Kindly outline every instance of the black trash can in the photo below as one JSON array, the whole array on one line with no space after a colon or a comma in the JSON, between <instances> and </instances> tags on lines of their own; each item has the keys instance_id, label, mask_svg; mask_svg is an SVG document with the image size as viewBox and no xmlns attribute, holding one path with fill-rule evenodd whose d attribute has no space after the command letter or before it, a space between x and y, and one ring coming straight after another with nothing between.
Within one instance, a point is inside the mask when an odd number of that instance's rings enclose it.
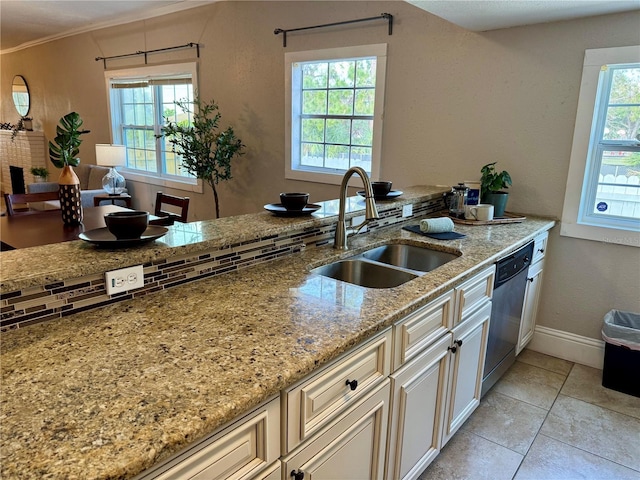
<instances>
[{"instance_id":1,"label":"black trash can","mask_svg":"<svg viewBox=\"0 0 640 480\"><path fill-rule=\"evenodd\" d=\"M640 397L640 314L616 310L612 310L605 315L602 336L605 341L605 351L602 386L638 397Z\"/></svg>"}]
</instances>

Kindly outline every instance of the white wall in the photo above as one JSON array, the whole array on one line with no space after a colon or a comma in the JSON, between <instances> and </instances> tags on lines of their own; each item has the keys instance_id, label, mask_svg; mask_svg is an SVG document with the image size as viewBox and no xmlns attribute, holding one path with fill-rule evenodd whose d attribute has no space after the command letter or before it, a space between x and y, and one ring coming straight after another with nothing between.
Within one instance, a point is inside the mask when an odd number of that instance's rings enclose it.
<instances>
[{"instance_id":1,"label":"white wall","mask_svg":"<svg viewBox=\"0 0 640 480\"><path fill-rule=\"evenodd\" d=\"M247 147L247 154L234 163L234 179L220 186L223 216L259 211L265 203L276 202L279 191L310 191L312 202L337 197L338 187L284 180L284 52L383 42L389 43L381 177L394 181L394 187L422 184L447 184L478 178L481 166L494 160L514 178L509 207L511 211L561 217L584 50L640 43L640 13L629 13L479 33L469 32L403 2L224 2L153 19L71 37L1 56L2 106L1 121L18 121L8 97L12 75L23 74L31 87L34 125L52 137L59 117L72 110L80 112L92 134L85 136L81 154L83 161L94 163L93 144L110 142L102 63L93 58L197 42L202 43L199 71L201 97L218 100L224 123L232 124ZM612 308L639 311L640 257L637 248L558 237L558 227L552 231L539 321L542 325L598 339L604 313ZM290 34L286 50L282 46L282 38L273 34L275 27L289 28L378 15L383 11L395 15L393 36L388 36L385 21ZM210 190L192 195L191 220L214 217ZM150 209L156 187L139 184L130 185L138 207ZM150 57L150 63L193 58L192 52ZM124 62L109 62L109 69L125 66Z\"/></svg>"}]
</instances>

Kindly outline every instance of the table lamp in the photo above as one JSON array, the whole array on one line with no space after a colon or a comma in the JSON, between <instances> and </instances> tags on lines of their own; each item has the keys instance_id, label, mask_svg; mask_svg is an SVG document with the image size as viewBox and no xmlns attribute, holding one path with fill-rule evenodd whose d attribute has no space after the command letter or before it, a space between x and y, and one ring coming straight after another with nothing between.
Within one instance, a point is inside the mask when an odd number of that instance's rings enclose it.
<instances>
[{"instance_id":1,"label":"table lamp","mask_svg":"<svg viewBox=\"0 0 640 480\"><path fill-rule=\"evenodd\" d=\"M125 189L125 180L123 176L116 171L115 166L126 166L126 148L124 145L102 144L96 144L96 164L102 166L106 166L110 167L109 172L103 177L102 182L103 189L110 195L120 195Z\"/></svg>"}]
</instances>

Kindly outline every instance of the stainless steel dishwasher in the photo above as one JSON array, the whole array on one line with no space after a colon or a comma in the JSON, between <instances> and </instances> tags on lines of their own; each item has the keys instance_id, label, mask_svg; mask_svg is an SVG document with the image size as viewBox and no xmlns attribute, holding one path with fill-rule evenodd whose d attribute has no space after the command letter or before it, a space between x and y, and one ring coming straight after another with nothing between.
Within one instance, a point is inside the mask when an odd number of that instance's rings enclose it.
<instances>
[{"instance_id":1,"label":"stainless steel dishwasher","mask_svg":"<svg viewBox=\"0 0 640 480\"><path fill-rule=\"evenodd\" d=\"M515 349L517 344L522 313L529 266L532 258L534 243L532 242L496 263L496 275L494 285L487 349L481 395L482 397L515 361Z\"/></svg>"}]
</instances>

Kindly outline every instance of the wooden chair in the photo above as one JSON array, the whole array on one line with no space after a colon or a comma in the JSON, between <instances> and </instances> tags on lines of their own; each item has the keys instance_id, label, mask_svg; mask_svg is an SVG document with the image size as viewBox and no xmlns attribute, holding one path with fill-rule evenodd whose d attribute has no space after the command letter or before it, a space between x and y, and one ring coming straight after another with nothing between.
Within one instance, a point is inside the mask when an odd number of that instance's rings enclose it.
<instances>
[{"instance_id":1,"label":"wooden chair","mask_svg":"<svg viewBox=\"0 0 640 480\"><path fill-rule=\"evenodd\" d=\"M24 209L13 208L19 204L26 204L40 202L54 201L59 200L59 196L58 191L50 191L50 192L16 194L4 194L5 201L8 215L11 216L38 213L43 210L35 210L30 208Z\"/></svg>"},{"instance_id":2,"label":"wooden chair","mask_svg":"<svg viewBox=\"0 0 640 480\"><path fill-rule=\"evenodd\" d=\"M154 216L161 217L159 220L150 221L149 223L155 225L172 225L176 221L184 223L187 223L187 217L190 198L188 197L179 197L157 192ZM175 213L163 208L164 205L171 205L180 210L180 213Z\"/></svg>"}]
</instances>

